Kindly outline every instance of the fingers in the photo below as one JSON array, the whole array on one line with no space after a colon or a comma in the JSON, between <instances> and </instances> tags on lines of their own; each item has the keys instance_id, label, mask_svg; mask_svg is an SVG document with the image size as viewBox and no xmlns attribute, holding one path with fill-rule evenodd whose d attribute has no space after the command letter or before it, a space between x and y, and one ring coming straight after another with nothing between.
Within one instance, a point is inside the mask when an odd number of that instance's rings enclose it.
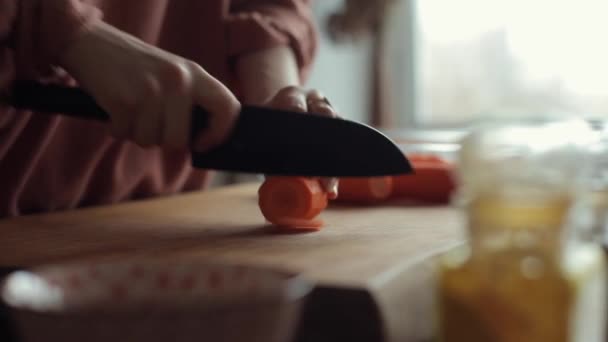
<instances>
[{"instance_id":1,"label":"fingers","mask_svg":"<svg viewBox=\"0 0 608 342\"><path fill-rule=\"evenodd\" d=\"M143 147L154 145L160 145L176 149L187 148L191 137L190 127L192 116L192 109L194 105L204 108L209 114L208 127L197 135L194 147L197 151L203 152L221 143L226 139L234 125L240 109L240 104L234 95L220 82L209 75L199 66L191 62L176 63L167 64L150 77L140 89L141 93L137 95L138 103L134 108L134 113L126 113L118 118L113 125L116 136L129 137L136 143Z\"/></svg>"},{"instance_id":2,"label":"fingers","mask_svg":"<svg viewBox=\"0 0 608 342\"><path fill-rule=\"evenodd\" d=\"M240 103L227 87L217 80L209 75L200 67L194 65L193 74L193 82L192 95L193 103L205 109L210 113L209 118L209 124L207 128L204 132L199 132L195 142L194 148L201 153L220 144L227 138L235 124L241 107Z\"/></svg>"},{"instance_id":3,"label":"fingers","mask_svg":"<svg viewBox=\"0 0 608 342\"><path fill-rule=\"evenodd\" d=\"M308 112L312 114L320 115L330 117L339 117L327 99L318 90L306 91L299 87L292 86L284 88L278 92L268 104L270 107L298 112ZM335 199L338 195L338 178L321 178L320 182L325 191L327 192L330 199Z\"/></svg>"},{"instance_id":4,"label":"fingers","mask_svg":"<svg viewBox=\"0 0 608 342\"><path fill-rule=\"evenodd\" d=\"M97 25L84 39L80 39L68 53L61 56L62 63L83 88L89 91L110 116L112 134L117 137L131 140L142 146L157 145L178 148L190 146L190 124L193 105L201 106L210 113L208 129L201 136L201 148L206 149L224 141L233 126L240 109L240 104L234 95L223 85L204 71L202 67L193 62L149 44L108 25Z\"/></svg>"},{"instance_id":5,"label":"fingers","mask_svg":"<svg viewBox=\"0 0 608 342\"><path fill-rule=\"evenodd\" d=\"M316 90L311 90L307 95L307 107L309 112L313 114L326 116L331 117L338 117L336 112L331 105L326 97ZM338 195L338 185L339 183L337 178L321 178L321 184L327 192L330 199L336 199Z\"/></svg>"},{"instance_id":6,"label":"fingers","mask_svg":"<svg viewBox=\"0 0 608 342\"><path fill-rule=\"evenodd\" d=\"M337 178L321 178L320 181L321 184L324 189L328 194L329 199L336 199L338 196L338 188L339 182Z\"/></svg>"},{"instance_id":7,"label":"fingers","mask_svg":"<svg viewBox=\"0 0 608 342\"><path fill-rule=\"evenodd\" d=\"M166 146L176 149L187 148L190 137L190 125L193 101L191 96L193 83L192 76L185 66L180 65L174 80L173 91L167 96L164 108L164 112L165 118L162 133L162 141Z\"/></svg>"},{"instance_id":8,"label":"fingers","mask_svg":"<svg viewBox=\"0 0 608 342\"><path fill-rule=\"evenodd\" d=\"M312 113L330 117L338 117L336 112L331 105L326 97L323 96L318 90L313 90L308 93L307 99L307 103L308 111Z\"/></svg>"},{"instance_id":9,"label":"fingers","mask_svg":"<svg viewBox=\"0 0 608 342\"><path fill-rule=\"evenodd\" d=\"M307 96L304 90L298 87L291 86L281 89L275 96L271 101L269 105L274 108L293 111L298 112L308 112L307 100Z\"/></svg>"}]
</instances>

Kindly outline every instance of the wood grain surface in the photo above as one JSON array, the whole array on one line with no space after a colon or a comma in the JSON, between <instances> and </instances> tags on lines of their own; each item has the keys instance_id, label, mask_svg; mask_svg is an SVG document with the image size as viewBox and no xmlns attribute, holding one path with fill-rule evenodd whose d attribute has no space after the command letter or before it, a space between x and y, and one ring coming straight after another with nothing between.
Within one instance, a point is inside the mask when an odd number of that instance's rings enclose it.
<instances>
[{"instance_id":1,"label":"wood grain surface","mask_svg":"<svg viewBox=\"0 0 608 342\"><path fill-rule=\"evenodd\" d=\"M321 300L334 300L344 306L331 315L344 315L340 324L350 324L365 317L364 311L359 318L346 318L350 298L367 298L367 305L375 310L377 329L383 340L424 340L429 335L432 299L433 257L462 242L462 217L460 211L447 207L431 207L395 202L373 207L346 206L333 204L321 215L327 225L319 232L292 234L280 233L266 224L257 206L258 182L207 191L116 205L0 220L0 266L27 266L88 258L152 257L197 258L204 260L223 261L277 268L300 272L319 284ZM304 324L310 328L306 334L311 340L315 329L322 329L321 317ZM310 309L329 313L317 302L313 303ZM338 332L332 338L344 337L351 332ZM348 293L359 293L358 297L349 295L341 296ZM337 323L342 318L333 317Z\"/></svg>"}]
</instances>

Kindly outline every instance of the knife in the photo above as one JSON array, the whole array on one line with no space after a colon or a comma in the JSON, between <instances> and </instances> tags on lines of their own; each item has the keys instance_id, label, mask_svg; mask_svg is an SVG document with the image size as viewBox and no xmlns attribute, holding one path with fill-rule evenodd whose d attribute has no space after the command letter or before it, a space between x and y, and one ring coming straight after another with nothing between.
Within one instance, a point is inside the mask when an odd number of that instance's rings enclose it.
<instances>
[{"instance_id":1,"label":"knife","mask_svg":"<svg viewBox=\"0 0 608 342\"><path fill-rule=\"evenodd\" d=\"M327 177L360 177L393 175L412 173L412 168L406 156L392 140L377 130L364 124L349 120L267 108L255 106L243 106L233 131L227 141L205 153L192 152L192 165L197 168L246 173L292 176ZM41 83L33 81L17 81L3 98L4 102L15 108L50 114L61 114L78 118L109 121L110 117L95 101L93 97L80 88ZM196 105L192 112L191 137L196 137L198 133L207 128L209 113Z\"/></svg>"}]
</instances>

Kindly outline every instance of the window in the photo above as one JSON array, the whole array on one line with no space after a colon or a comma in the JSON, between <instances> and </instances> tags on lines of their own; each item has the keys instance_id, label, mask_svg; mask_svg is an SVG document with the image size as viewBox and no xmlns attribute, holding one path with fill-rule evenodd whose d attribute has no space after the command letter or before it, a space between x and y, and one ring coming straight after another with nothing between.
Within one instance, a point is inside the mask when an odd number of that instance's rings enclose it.
<instances>
[{"instance_id":1,"label":"window","mask_svg":"<svg viewBox=\"0 0 608 342\"><path fill-rule=\"evenodd\" d=\"M569 114L608 118L608 0L465 0L453 1L441 0L403 0L399 6L399 20L393 20L392 26L406 53L399 55L395 61L400 66L395 69L400 79L393 89L405 92L397 97L397 107L406 120L421 126L459 126L475 119L491 116L515 116Z\"/></svg>"}]
</instances>

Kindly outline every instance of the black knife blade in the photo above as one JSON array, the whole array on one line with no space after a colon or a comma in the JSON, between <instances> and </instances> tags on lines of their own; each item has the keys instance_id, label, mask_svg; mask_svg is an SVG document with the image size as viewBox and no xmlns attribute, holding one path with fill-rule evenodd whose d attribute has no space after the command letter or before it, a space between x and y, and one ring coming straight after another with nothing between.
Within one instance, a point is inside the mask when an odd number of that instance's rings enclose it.
<instances>
[{"instance_id":1,"label":"black knife blade","mask_svg":"<svg viewBox=\"0 0 608 342\"><path fill-rule=\"evenodd\" d=\"M233 132L225 143L205 153L192 152L192 165L198 168L237 172L287 176L346 177L381 176L411 173L412 169L406 157L395 143L376 129L353 121L253 106L243 106ZM9 105L17 108L52 114L60 114L81 118L108 121L110 117L95 101L92 97L80 88L38 83L33 81L19 81L14 83L6 100ZM207 127L208 113L200 107L195 106L192 115L192 138Z\"/></svg>"}]
</instances>

